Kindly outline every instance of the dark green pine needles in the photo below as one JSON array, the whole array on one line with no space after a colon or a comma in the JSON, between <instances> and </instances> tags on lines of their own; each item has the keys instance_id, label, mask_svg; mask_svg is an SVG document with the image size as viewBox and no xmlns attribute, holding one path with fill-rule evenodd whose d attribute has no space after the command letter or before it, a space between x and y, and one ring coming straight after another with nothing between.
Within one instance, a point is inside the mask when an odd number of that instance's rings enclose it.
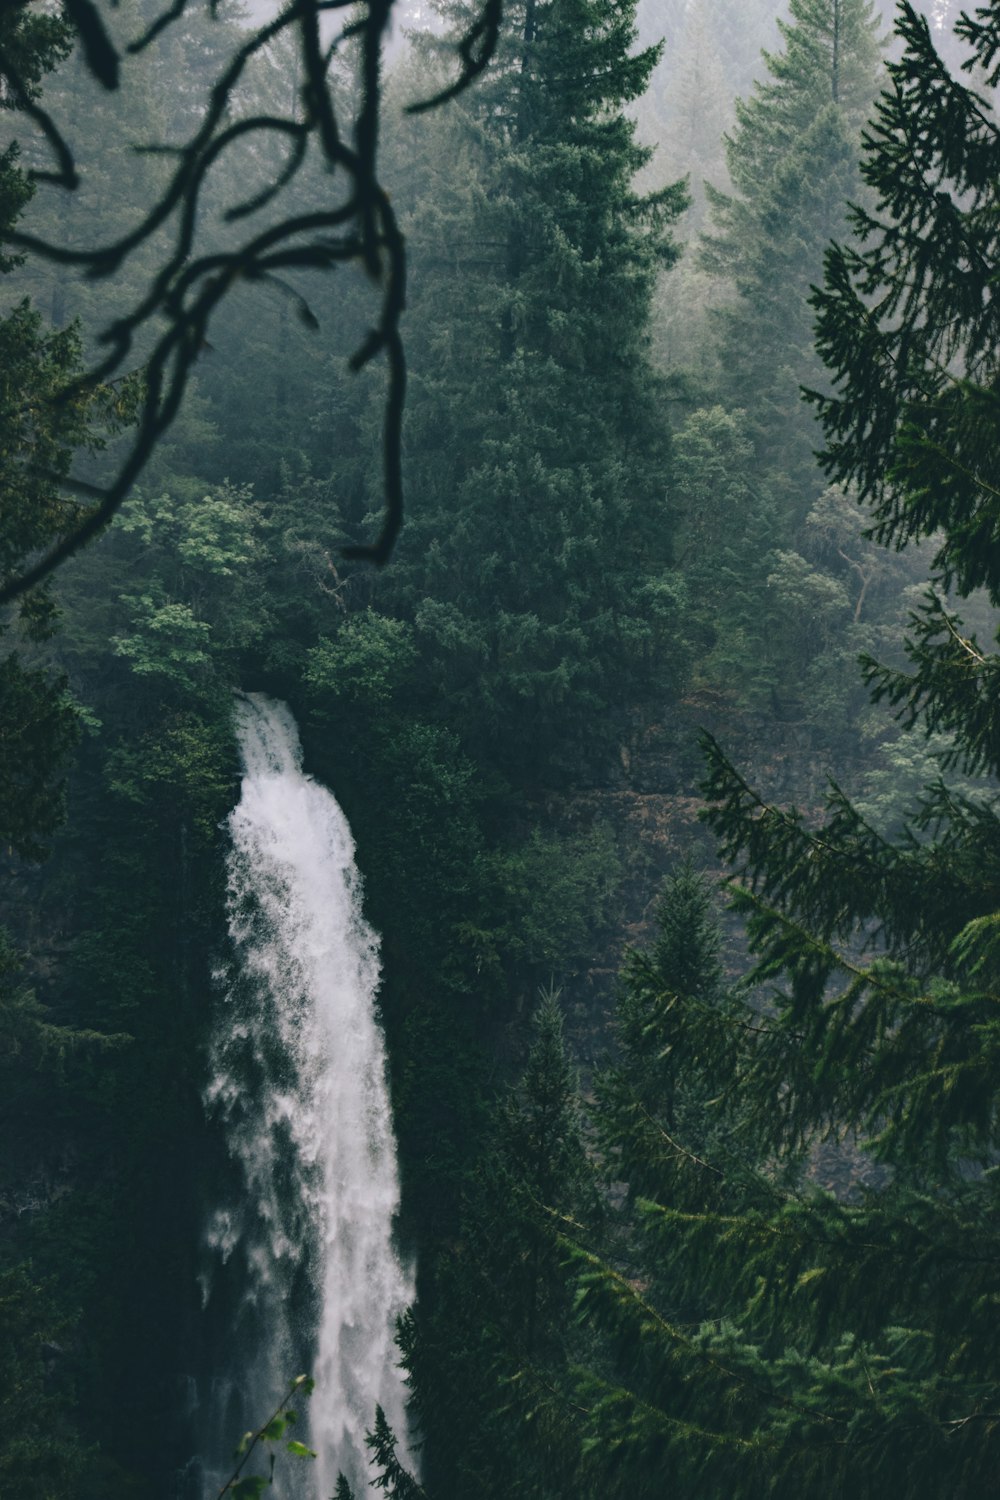
<instances>
[{"instance_id":1,"label":"dark green pine needles","mask_svg":"<svg viewBox=\"0 0 1000 1500\"><path fill-rule=\"evenodd\" d=\"M604 1331L606 1360L579 1380L593 1452L612 1494L717 1497L896 1497L960 1500L995 1494L1000 1451L1000 1182L1000 825L996 799L930 786L899 840L885 840L835 787L819 822L768 804L708 742L708 819L735 871L731 886L757 958L751 986L720 986L711 946L701 943L696 974L659 951L631 964L618 1018L623 1057L605 1086L601 1119L612 1161L630 1185L643 1243L633 1258L612 1264L567 1241L584 1316ZM935 54L926 24L905 4L898 25L904 47L867 138L864 172L874 206L855 215L861 248L831 250L824 289L816 294L820 345L835 391L819 401L829 474L860 489L886 546L933 536L939 570L933 595L913 622L904 670L867 665L869 682L910 724L951 733L953 763L1000 774L997 656L966 633L945 589L985 588L1000 603L1000 416L995 291L1000 194L1000 131L980 93L948 76ZM982 91L998 82L1000 4L961 22L972 82ZM672 891L663 932L691 892ZM687 917L694 953L704 917Z\"/></svg>"}]
</instances>

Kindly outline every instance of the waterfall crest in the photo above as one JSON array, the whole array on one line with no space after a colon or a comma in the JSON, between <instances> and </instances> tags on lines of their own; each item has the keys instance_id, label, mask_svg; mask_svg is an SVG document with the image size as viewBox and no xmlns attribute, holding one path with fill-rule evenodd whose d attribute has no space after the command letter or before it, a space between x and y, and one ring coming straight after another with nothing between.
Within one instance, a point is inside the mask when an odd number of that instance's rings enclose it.
<instances>
[{"instance_id":1,"label":"waterfall crest","mask_svg":"<svg viewBox=\"0 0 1000 1500\"><path fill-rule=\"evenodd\" d=\"M279 1493L330 1500L339 1468L362 1494L369 1478L364 1438L378 1403L405 1441L404 1395L394 1343L395 1318L413 1301L413 1278L392 1243L399 1188L383 1038L375 1015L379 970L376 936L364 920L351 830L332 794L302 773L297 727L287 707L257 694L238 700L237 727L244 772L240 802L229 817L228 913L231 960L219 974L221 994L211 1047L207 1108L223 1122L236 1189L212 1216L207 1237L216 1267L233 1261L241 1288L227 1367L246 1425L265 1418L299 1370L310 1370L317 1383L308 1414L310 1444L318 1453L316 1464L291 1460L275 1475ZM230 1428L226 1446L240 1436Z\"/></svg>"}]
</instances>

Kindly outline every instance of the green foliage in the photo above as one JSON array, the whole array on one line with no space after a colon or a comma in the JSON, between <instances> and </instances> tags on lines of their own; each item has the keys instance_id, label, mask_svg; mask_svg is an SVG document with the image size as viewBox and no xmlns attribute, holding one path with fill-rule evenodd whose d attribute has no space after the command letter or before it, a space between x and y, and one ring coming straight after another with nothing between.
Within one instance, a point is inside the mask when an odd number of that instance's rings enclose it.
<instances>
[{"instance_id":1,"label":"green foliage","mask_svg":"<svg viewBox=\"0 0 1000 1500\"><path fill-rule=\"evenodd\" d=\"M27 1073L39 1073L58 1076L63 1073L67 1059L85 1050L105 1051L128 1043L129 1037L101 1032L75 1030L63 1024L54 1024L32 988L22 980L24 960L12 945L8 933L0 929L0 1068L13 1074L7 1081L8 1096L20 1095Z\"/></svg>"},{"instance_id":2,"label":"green foliage","mask_svg":"<svg viewBox=\"0 0 1000 1500\"><path fill-rule=\"evenodd\" d=\"M68 1329L53 1303L51 1289L32 1282L28 1267L0 1268L0 1486L5 1494L36 1497L40 1500L77 1500L92 1471L93 1451L84 1448L66 1423L61 1358Z\"/></svg>"},{"instance_id":3,"label":"green foliage","mask_svg":"<svg viewBox=\"0 0 1000 1500\"><path fill-rule=\"evenodd\" d=\"M981 1261L958 1250L988 1231L992 1174L969 1176L971 1142L989 1151L992 1059L983 1001L942 980L919 980L885 959L857 965L815 931L821 904L833 923L835 905L845 901L845 844L829 828L809 843L808 859L836 848L841 869L836 875L828 859L803 892L803 864L790 856L798 829L782 830L775 810L759 809L767 824L750 870L779 904L746 900L760 978L788 976L765 1012L738 994L707 997L702 978L713 974L713 943L694 939L700 963L674 988L670 961L633 960L619 1024L624 1058L603 1083L601 1126L612 1166L633 1188L646 1245L642 1280L623 1274L567 1241L584 1315L607 1331L615 1356L615 1372L586 1375L580 1389L611 1477L646 1493L657 1464L713 1494L793 1493L806 1475L811 1493L877 1492L885 1453L906 1466L908 1492L934 1494L953 1477L981 1471L987 1452L975 1437L961 1454L949 1442L988 1387L994 1343L982 1319ZM868 1135L869 1150L895 1170L866 1191L857 1180L842 1197L821 1192L811 1180L810 1155L824 1136L850 1145L854 1131ZM713 817L734 830L750 820L731 805ZM677 915L695 895L682 876ZM733 773L716 761L716 788ZM960 1493L985 1492L963 1478ZM842 1433L831 1453L828 1434Z\"/></svg>"},{"instance_id":4,"label":"green foliage","mask_svg":"<svg viewBox=\"0 0 1000 1500\"><path fill-rule=\"evenodd\" d=\"M49 1170L70 1117L82 1135L90 1123L82 1101L95 1074L116 1067L129 1037L107 1034L52 993L36 929L23 955L4 931L0 936L0 1138L3 1142L4 1228L0 1286L0 1492L49 1500L86 1500L131 1494L120 1466L99 1451L107 1431L91 1426L80 1406L85 1384L78 1359L81 1290L89 1278L90 1266L64 1263L47 1273L15 1263L42 1242L33 1232L59 1194ZM58 402L52 398L80 372L80 340L76 328L49 330L27 299L7 296L0 327L0 574L5 582L36 552L62 537L81 515L81 504L61 487L78 449L94 455L131 414L135 382L118 389L79 390ZM40 861L64 819L66 762L80 735L80 716L65 676L52 671L43 645L53 634L56 609L50 593L43 588L23 598L16 623L6 619L0 665L0 831L9 856ZM38 102L41 78L69 51L64 17L14 6L0 16L0 46L19 83L12 88L8 71L0 109ZM34 191L15 143L0 154L0 236L5 241ZM5 919L22 926L16 890L26 876L16 868L5 899ZM0 272L10 273L21 261L0 243ZM40 944L52 944L51 927Z\"/></svg>"},{"instance_id":5,"label":"green foliage","mask_svg":"<svg viewBox=\"0 0 1000 1500\"><path fill-rule=\"evenodd\" d=\"M898 839L906 826L914 827L926 787L938 781L946 781L951 796L981 800L990 794L990 785L985 780L958 776L950 767L956 743L944 734L928 733L923 726L915 726L912 730L899 733L897 737L882 741L864 776L861 793L854 798L854 803L864 819L886 837Z\"/></svg>"},{"instance_id":6,"label":"green foliage","mask_svg":"<svg viewBox=\"0 0 1000 1500\"><path fill-rule=\"evenodd\" d=\"M851 223L862 247L834 247L827 258L825 288L816 294L818 346L836 381L836 395L816 398L827 441L825 464L856 486L874 510L877 539L898 546L915 537L934 536L937 567L965 593L981 584L993 590L997 574L995 463L995 314L989 294L995 254L996 163L1000 145L998 126L977 94L951 75L937 56L926 21L904 3L897 29L906 49L902 59L889 65L890 86L880 101L863 172L876 203L870 212L855 210ZM986 6L957 29L975 52L970 64L982 87L993 86L998 23L994 7Z\"/></svg>"},{"instance_id":7,"label":"green foliage","mask_svg":"<svg viewBox=\"0 0 1000 1500\"><path fill-rule=\"evenodd\" d=\"M856 674L858 654L895 651L904 591L923 576L921 556L907 559L887 553L864 535L868 518L852 497L837 485L826 486L791 533L755 459L745 413L716 407L693 413L678 432L675 445L678 500L684 509L678 547L702 634L703 650L695 680L699 687L721 689L740 709L808 728L815 744L850 750L849 729L859 721L866 700Z\"/></svg>"},{"instance_id":8,"label":"green foliage","mask_svg":"<svg viewBox=\"0 0 1000 1500\"><path fill-rule=\"evenodd\" d=\"M946 767L958 763L967 771L996 775L1000 762L1000 743L997 738L997 659L981 650L974 635L967 635L958 616L947 608L938 590L928 588L919 610L910 615L910 633L904 645L913 673L888 668L867 657L863 663L874 701L888 701L907 728L921 721L929 733L943 732L956 738L945 758Z\"/></svg>"},{"instance_id":9,"label":"green foliage","mask_svg":"<svg viewBox=\"0 0 1000 1500\"><path fill-rule=\"evenodd\" d=\"M819 383L820 373L813 347L809 292L820 273L825 246L845 225L848 203L859 196L858 152L862 128L878 87L878 20L870 0L791 0L789 21L779 23L784 50L764 55L770 77L756 85L750 100L737 102L735 131L727 138L727 161L733 194L709 190L713 226L703 245L702 263L733 286L736 299L719 311L721 384L734 404L747 405L755 447L785 516L798 520L807 508L814 477L815 436L798 399L802 383Z\"/></svg>"},{"instance_id":10,"label":"green foliage","mask_svg":"<svg viewBox=\"0 0 1000 1500\"><path fill-rule=\"evenodd\" d=\"M496 63L464 108L433 120L433 138L414 124L398 142L400 194L414 251L413 378L407 440L410 468L423 499L401 542L397 565L378 587L384 610L412 621L420 659L414 679L425 701L446 702L471 754L518 785L552 784L577 765L602 763L639 702L675 688L684 674L683 594L671 569L667 444L646 347L651 296L658 269L676 257L669 230L684 203L682 186L639 198L631 178L647 157L623 108L641 93L655 60L655 49L633 51L634 5L609 6L594 0L508 6Z\"/></svg>"},{"instance_id":11,"label":"green foliage","mask_svg":"<svg viewBox=\"0 0 1000 1500\"><path fill-rule=\"evenodd\" d=\"M0 580L7 582L32 554L60 539L78 523L84 508L62 488L76 451L98 452L134 413L136 382L128 379L117 387L73 388L81 369L81 341L77 327L46 328L39 312L23 295L12 307L9 299L0 323L0 491L3 495L0 532ZM69 54L71 31L65 17L55 13L36 14L19 7L8 10L0 21L0 49L16 73L18 88L6 87L0 107L5 112L38 105L42 78ZM34 196L36 186L21 164L21 147L14 141L0 154L0 274L22 267L23 256L9 254L3 245ZM25 608L29 619L38 606L37 598Z\"/></svg>"},{"instance_id":12,"label":"green foliage","mask_svg":"<svg viewBox=\"0 0 1000 1500\"><path fill-rule=\"evenodd\" d=\"M405 681L417 659L412 627L401 621L379 615L370 609L347 617L335 637L321 639L309 653L304 678L308 688L319 698L365 703L371 707L387 704Z\"/></svg>"},{"instance_id":13,"label":"green foliage","mask_svg":"<svg viewBox=\"0 0 1000 1500\"><path fill-rule=\"evenodd\" d=\"M79 369L80 345L74 330L45 333L40 315L25 300L0 320L0 426L4 438L0 450L0 478L3 484L4 504L0 567L6 579L26 556L71 527L79 517L79 503L67 499L58 482L69 470L75 448L90 435L87 400L55 404L51 398Z\"/></svg>"},{"instance_id":14,"label":"green foliage","mask_svg":"<svg viewBox=\"0 0 1000 1500\"><path fill-rule=\"evenodd\" d=\"M0 657L0 717L5 729L0 741L0 836L21 858L38 859L44 856L46 839L60 826L64 815L64 781L55 779L79 736L79 723L76 709L68 693L66 679L24 665L16 652Z\"/></svg>"},{"instance_id":15,"label":"green foliage","mask_svg":"<svg viewBox=\"0 0 1000 1500\"><path fill-rule=\"evenodd\" d=\"M730 1500L817 1495L987 1496L994 1486L999 1428L994 1401L1000 1340L990 1270L997 1256L997 910L1000 905L996 800L932 784L892 838L874 828L836 786L813 818L765 800L709 740L706 815L729 865L733 906L744 918L755 965L744 986L720 991L702 925L689 915L682 924L699 958L677 985L677 958L631 960L621 1024L622 1059L603 1089L601 1126L613 1168L627 1179L643 1236L630 1246L636 1264L620 1268L566 1236L582 1316L605 1333L607 1362L580 1377L588 1440L613 1486L651 1496L667 1474L682 1489ZM837 398L820 404L830 442L826 461L838 482L857 481L876 506L876 534L898 546L927 534L934 510L938 561L945 579L1000 590L990 548L973 547L990 503L983 484L996 434L992 419L970 432L963 403L937 400L957 384L942 366L961 351L975 380L987 373L981 293L943 231L969 206L971 234L994 183L973 190L963 166L994 131L975 98L943 75L924 24L904 5L899 28L905 46L867 146L865 176L881 196L876 219L855 218L873 243L863 252L833 251L819 303L822 347L840 385ZM911 725L950 736L949 763L994 773L993 661L936 593L910 627L909 673L868 663L869 685ZM812 524L861 582L876 560L843 544L844 497L830 494ZM1000 51L996 6L961 24L987 71ZM943 469L906 467L931 407ZM784 588L814 589L799 563L784 557ZM949 485L943 455L966 476ZM955 199L941 189L955 173L962 183Z\"/></svg>"},{"instance_id":16,"label":"green foliage","mask_svg":"<svg viewBox=\"0 0 1000 1500\"><path fill-rule=\"evenodd\" d=\"M53 13L45 14L10 8L0 19L0 45L15 69L24 94L31 103L38 102L41 80L69 53L70 34L63 18ZM32 184L19 165L20 151L17 142L10 142L0 156L0 238L5 240L32 195ZM22 259L4 249L0 254L0 273L7 273ZM18 101L6 90L0 106L5 112L15 108Z\"/></svg>"},{"instance_id":17,"label":"green foliage","mask_svg":"<svg viewBox=\"0 0 1000 1500\"><path fill-rule=\"evenodd\" d=\"M735 1002L724 983L720 957L721 935L708 883L686 863L667 883L656 913L657 937L649 950L629 953L613 1022L618 1057L598 1075L595 1086L600 1107L595 1120L608 1180L627 1183L632 1197L658 1192L666 1182L696 1166L725 1129L728 1105L719 1104L732 1094L723 1079L724 1059L717 1073L711 1072L710 1047L722 1045ZM702 1029L704 1050L687 1049L684 1017L691 1013L690 1026Z\"/></svg>"},{"instance_id":18,"label":"green foliage","mask_svg":"<svg viewBox=\"0 0 1000 1500\"><path fill-rule=\"evenodd\" d=\"M61 488L77 449L96 451L104 446L105 432L121 425L129 410L129 395L108 390L82 391L56 403L52 397L80 372L80 342L76 329L47 330L38 312L22 297L0 320L0 581L17 573L27 558L60 537L77 522L81 506ZM41 859L47 839L62 822L64 788L60 776L78 733L75 711L64 679L50 674L43 666L28 664L5 642L0 660L0 835L22 858ZM16 72L18 89L5 89L0 109L11 110L21 102L37 103L42 78L68 51L68 28L57 14L39 15L17 7L0 17L0 46ZM11 273L21 259L4 251L5 242L34 193L34 185L21 167L18 144L12 143L0 154L0 273ZM54 608L46 590L27 595L18 612L22 634L37 642L52 634Z\"/></svg>"},{"instance_id":19,"label":"green foliage","mask_svg":"<svg viewBox=\"0 0 1000 1500\"><path fill-rule=\"evenodd\" d=\"M499 1119L498 1149L506 1170L513 1176L520 1193L540 1206L553 1206L558 1197L570 1202L586 1199L589 1174L585 1156L576 1081L564 1039L559 990L542 991L532 1022L533 1036L521 1082L505 1099Z\"/></svg>"},{"instance_id":20,"label":"green foliage","mask_svg":"<svg viewBox=\"0 0 1000 1500\"><path fill-rule=\"evenodd\" d=\"M370 1462L378 1467L378 1475L370 1482L373 1488L384 1491L395 1500L425 1500L425 1492L402 1465L396 1454L397 1440L380 1407L376 1407L375 1424L374 1429L366 1435L366 1442L371 1454Z\"/></svg>"},{"instance_id":21,"label":"green foliage","mask_svg":"<svg viewBox=\"0 0 1000 1500\"><path fill-rule=\"evenodd\" d=\"M245 496L221 486L202 511L192 503L135 497L121 525L62 579L65 629L48 648L89 710L72 782L73 824L59 838L52 873L31 895L37 911L23 945L30 948L25 982L4 975L3 1011L18 1056L4 1060L4 1180L31 1206L11 1230L11 1254L32 1258L51 1284L53 1302L72 1326L64 1363L81 1377L58 1385L62 1426L98 1436L103 1453L69 1493L95 1500L120 1500L147 1489L150 1475L183 1463L178 1422L163 1420L160 1395L185 1357L184 1289L192 1284L201 1188L191 1164L204 1154L198 1081L210 962L220 911L219 824L232 799L235 774L230 725L230 686L236 660L265 617L258 603L250 611L255 514ZM176 637L155 627L172 613L199 625L203 661L179 660ZM60 684L55 703L68 714L67 689ZM30 811L28 779L20 806Z\"/></svg>"},{"instance_id":22,"label":"green foliage","mask_svg":"<svg viewBox=\"0 0 1000 1500\"><path fill-rule=\"evenodd\" d=\"M654 287L673 260L683 187L643 194L632 178L648 165L630 120L657 56L634 42L634 6L597 0L532 0L507 7L500 52L481 89L427 122L411 117L385 142L412 251L413 397L406 438L415 507L393 568L373 578L338 561L345 534L371 526L379 436L365 407L380 377L349 386L295 324L294 300L247 285L200 362L199 394L110 533L62 581L69 633L55 649L91 720L75 784L75 822L38 920L66 940L63 975L32 991L11 972L1 1005L20 1059L44 1055L55 1014L83 1032L128 1027L133 1046L72 1078L53 1112L87 1163L65 1204L43 1211L29 1231L66 1298L86 1304L73 1347L88 1373L75 1406L145 1488L171 1451L157 1406L195 1314L183 1313L207 1172L197 1087L208 975L221 909L219 826L234 793L229 694L242 683L289 695L303 712L308 765L338 790L358 839L369 916L385 936L383 1006L401 1134L407 1223L422 1239L421 1309L404 1334L430 1494L443 1497L688 1494L824 1493L815 1434L869 1421L867 1379L887 1411L914 1412L910 1372L932 1368L927 1329L910 1325L902 1292L885 1322L869 1316L865 1278L885 1275L872 1235L915 1268L935 1222L935 1186L920 1180L866 1219L810 1190L804 1162L817 1131L868 1123L882 1157L905 1176L922 1110L938 1111L943 1174L989 1112L989 1076L972 1043L990 1022L987 999L966 1005L959 975L992 975L997 954L991 898L969 902L976 879L993 870L992 825L965 809L972 842L930 855L925 828L883 879L884 846L839 803L832 824L837 854L730 782L735 819L779 829L789 883L767 890L759 934L773 965L797 964L791 1000L753 1001L723 982L709 894L689 870L670 883L653 950L630 958L616 1020L620 1058L598 1085L606 1169L629 1189L621 1231L604 1258L588 1137L553 994L538 1009L524 1073L491 1117L486 1103L525 997L549 976L576 976L620 911L623 867L606 823L555 822L548 793L605 781L611 753L675 704L697 655L696 685L833 735L853 700L853 654L880 651L904 571L859 535L865 522L847 490L815 486L793 392L810 373L804 306L819 243L840 221L875 52L866 7L796 0L771 80L742 111L731 147L734 195L716 210L737 298L723 339L729 406L694 411L671 444L647 348ZM141 187L121 165L128 139L185 132L198 116L205 36L185 16L169 85L151 69L149 96L102 115L86 152L91 188L55 233L119 232ZM849 900L872 879L883 906L860 917L915 954L943 954L948 973L923 989L905 965L846 977L826 1012L822 980L856 958L840 930L800 952L781 903L800 885L817 913L841 879L847 851L861 860ZM53 686L49 726L23 738L8 804L39 840L48 813L37 748L69 701ZM381 1489L419 1496L380 1412L370 1441ZM19 334L50 380L66 378L76 335L43 336L25 312ZM44 285L52 306L95 324L104 285ZM902 1415L858 1441L874 1476L899 1457ZM952 1264L938 1243L923 1261L929 1306L942 1321ZM277 51L240 108L292 88L291 59ZM370 309L337 293L315 303L326 325L363 329ZM715 0L719 53L731 78L742 8ZM282 1409L250 1441L304 1459ZM971 1192L947 1245L979 1231ZM70 425L49 435L50 468L65 462ZM268 1473L235 1475L232 1494L266 1491ZM575 1323L562 1256L582 1278ZM905 928L905 899L937 907ZM969 1027L964 1049L948 1030L959 1014ZM68 72L60 105L80 104ZM866 1072L875 1036L885 1065ZM989 713L989 681L971 685Z\"/></svg>"},{"instance_id":23,"label":"green foliage","mask_svg":"<svg viewBox=\"0 0 1000 1500\"><path fill-rule=\"evenodd\" d=\"M569 1404L568 1362L573 1341L566 1284L560 1270L556 1231L566 1220L594 1225L600 1215L584 1139L576 1081L564 1041L558 991L543 993L532 1020L532 1040L523 1074L498 1105L488 1149L467 1181L460 1236L439 1259L433 1293L402 1328L401 1339L414 1390L413 1411L426 1444L425 1483L429 1495L467 1495L472 1484L482 1496L516 1493L538 1498L571 1486L579 1455L555 1415ZM445 1442L447 1432L462 1431L460 1444Z\"/></svg>"},{"instance_id":24,"label":"green foliage","mask_svg":"<svg viewBox=\"0 0 1000 1500\"><path fill-rule=\"evenodd\" d=\"M608 824L597 823L585 832L565 835L535 829L513 849L498 849L485 858L487 885L491 900L489 948L481 948L484 963L502 962L532 971L561 973L586 963L598 934L609 927L617 914L622 870L613 831Z\"/></svg>"},{"instance_id":25,"label":"green foliage","mask_svg":"<svg viewBox=\"0 0 1000 1500\"><path fill-rule=\"evenodd\" d=\"M288 1430L299 1418L296 1410L285 1405L294 1396L309 1397L314 1389L314 1381L306 1375L300 1375L293 1381L276 1409L257 1431L249 1431L244 1434L236 1452L237 1466L220 1490L219 1495L231 1495L234 1500L259 1500L264 1491L273 1485L276 1461L280 1450L298 1458L311 1459L317 1455L303 1443L286 1437ZM242 1470L258 1447L267 1455L268 1475L243 1474Z\"/></svg>"},{"instance_id":26,"label":"green foliage","mask_svg":"<svg viewBox=\"0 0 1000 1500\"><path fill-rule=\"evenodd\" d=\"M213 691L220 672L233 671L238 655L260 640L268 621L253 581L261 549L259 512L249 490L224 484L212 492L184 501L168 496L134 497L125 504L115 526L109 551L115 565L127 573L128 587L117 587L115 618L121 623L110 639L115 653L125 659L135 677L153 679L153 688L196 697Z\"/></svg>"},{"instance_id":27,"label":"green foliage","mask_svg":"<svg viewBox=\"0 0 1000 1500\"><path fill-rule=\"evenodd\" d=\"M128 660L132 671L138 676L160 676L179 687L187 686L200 669L208 665L210 658L205 647L210 627L204 622L196 619L190 606L182 603L158 603L149 595L128 597L127 601L133 632L130 636L111 638L117 653Z\"/></svg>"}]
</instances>

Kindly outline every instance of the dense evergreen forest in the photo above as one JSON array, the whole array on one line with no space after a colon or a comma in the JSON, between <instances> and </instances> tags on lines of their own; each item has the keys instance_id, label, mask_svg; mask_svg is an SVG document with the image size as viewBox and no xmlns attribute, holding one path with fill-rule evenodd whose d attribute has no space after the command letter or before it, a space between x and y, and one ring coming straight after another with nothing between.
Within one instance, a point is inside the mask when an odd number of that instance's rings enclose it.
<instances>
[{"instance_id":1,"label":"dense evergreen forest","mask_svg":"<svg viewBox=\"0 0 1000 1500\"><path fill-rule=\"evenodd\" d=\"M0 11L0 529L0 833L0 1500L195 1500L222 1492L352 1500L366 1478L326 1473L300 1435L327 1400L306 1271L280 1288L311 1378L260 1392L265 1322L246 1322L258 1245L221 1208L248 1191L232 1139L267 1081L273 1139L294 1135L288 1070L263 1023L242 1022L240 1085L220 1088L219 1018L238 958L241 887L231 856L247 702L289 704L309 773L343 808L382 964L378 998L402 1196L380 1189L417 1295L396 1329L409 1415L370 1409L371 1483L402 1500L836 1497L972 1500L995 1493L1000 1441L997 1005L1000 994L1000 720L996 609L1000 603L998 235L1000 3L965 14L947 0L549 0L256 7L23 1Z\"/></svg>"}]
</instances>

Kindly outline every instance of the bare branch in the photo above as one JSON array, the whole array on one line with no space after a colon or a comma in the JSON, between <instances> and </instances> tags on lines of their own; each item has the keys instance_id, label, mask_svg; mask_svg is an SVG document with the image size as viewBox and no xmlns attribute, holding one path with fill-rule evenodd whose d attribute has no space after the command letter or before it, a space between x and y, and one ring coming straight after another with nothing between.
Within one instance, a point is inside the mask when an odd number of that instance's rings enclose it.
<instances>
[{"instance_id":1,"label":"bare branch","mask_svg":"<svg viewBox=\"0 0 1000 1500\"><path fill-rule=\"evenodd\" d=\"M137 344L152 346L143 370L145 390L136 427L116 473L102 486L59 480L93 501L76 527L18 575L0 582L0 604L11 602L44 579L108 525L176 416L212 320L237 282L266 283L293 300L304 325L319 327L305 299L276 273L305 269L329 270L348 261L361 265L383 290L378 321L349 362L354 371L384 355L388 371L383 421L384 521L376 541L347 548L344 555L382 565L390 556L403 519L402 434L407 369L400 322L405 308L406 256L402 234L378 176L377 158L381 107L381 49L395 0L291 0L276 17L248 34L219 72L197 130L181 145L135 143L137 149L175 161L163 191L134 227L111 244L83 246L54 243L28 233L11 233L9 243L20 251L99 279L113 276L165 227L171 240L148 284L129 310L106 326L98 338L105 351L86 372L57 392L55 402L69 402L117 379ZM244 223L277 201L295 180L314 142L329 170L331 202L314 213L289 215L228 250L198 253L199 210L206 182L231 145L279 137L288 140L287 157L268 183L226 211L225 223ZM80 42L83 60L100 88L129 87L128 61L149 48L188 12L189 0L174 0L136 37L118 49L93 0L66 0L66 15ZM259 113L233 119L235 92L252 60L284 36L293 42L300 58L300 94L288 115ZM0 48L0 82L6 82L11 103L40 130L54 161L54 169L33 174L70 192L79 180L70 141L17 75L16 61ZM484 71L496 47L503 0L483 0L481 11L458 46L461 68L455 84L413 110L429 109L460 93ZM340 43L350 36L357 42L360 101L348 130L339 122L330 71ZM351 9L351 22L332 45L322 43L320 22L324 13Z\"/></svg>"}]
</instances>

